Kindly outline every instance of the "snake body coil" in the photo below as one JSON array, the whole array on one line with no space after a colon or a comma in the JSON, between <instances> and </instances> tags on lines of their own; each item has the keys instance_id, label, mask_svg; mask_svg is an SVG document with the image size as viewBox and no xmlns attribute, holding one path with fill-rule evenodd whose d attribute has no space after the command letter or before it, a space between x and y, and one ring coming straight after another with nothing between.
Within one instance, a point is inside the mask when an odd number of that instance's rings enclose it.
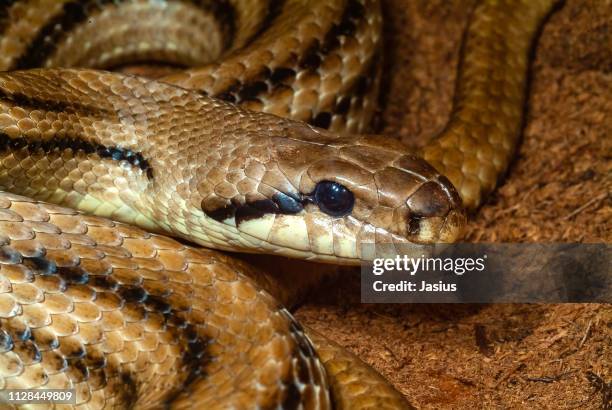
<instances>
[{"instance_id":1,"label":"snake body coil","mask_svg":"<svg viewBox=\"0 0 612 410\"><path fill-rule=\"evenodd\" d=\"M214 249L269 253L340 264L359 264L362 243L428 243L457 241L465 222L464 207L475 209L508 167L519 137L529 51L535 32L555 0L485 0L475 9L463 49L454 113L445 131L422 151L425 161L391 138L366 134L379 94L382 14L377 0L281 1L33 0L0 4L0 110L0 188L13 193L0 193L0 388L76 388L78 407L152 407L169 403L175 408L401 408L409 405L374 372L316 334L307 336L290 314L249 278L262 278L262 273L215 251L196 249L124 224L173 235ZM141 62L158 62L194 68L174 69L157 80L77 67L116 68ZM46 201L99 216L87 216Z\"/></svg>"}]
</instances>

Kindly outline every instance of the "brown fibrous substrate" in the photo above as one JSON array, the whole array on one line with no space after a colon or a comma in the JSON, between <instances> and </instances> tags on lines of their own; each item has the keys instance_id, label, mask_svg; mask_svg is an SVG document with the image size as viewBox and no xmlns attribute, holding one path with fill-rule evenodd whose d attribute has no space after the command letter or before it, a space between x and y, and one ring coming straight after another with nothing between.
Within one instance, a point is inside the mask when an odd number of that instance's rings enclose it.
<instances>
[{"instance_id":1,"label":"brown fibrous substrate","mask_svg":"<svg viewBox=\"0 0 612 410\"><path fill-rule=\"evenodd\" d=\"M419 409L507 408L598 409L612 406L612 306L603 304L379 305L359 303L359 275L349 271L317 294L296 312L298 319L349 349L384 375ZM481 242L610 242L612 235L612 23L610 2L567 0L550 18L542 32L533 61L526 122L522 143L504 183L470 221L467 240ZM441 130L450 113L460 40L474 1L416 0L384 0L387 85L381 115L382 131L418 146Z\"/></svg>"}]
</instances>

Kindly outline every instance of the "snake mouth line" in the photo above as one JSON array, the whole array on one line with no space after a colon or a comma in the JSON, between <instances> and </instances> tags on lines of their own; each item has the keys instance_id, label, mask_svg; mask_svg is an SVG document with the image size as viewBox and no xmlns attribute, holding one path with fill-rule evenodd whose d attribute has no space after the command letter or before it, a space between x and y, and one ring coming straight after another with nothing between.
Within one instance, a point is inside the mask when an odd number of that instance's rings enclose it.
<instances>
[{"instance_id":1,"label":"snake mouth line","mask_svg":"<svg viewBox=\"0 0 612 410\"><path fill-rule=\"evenodd\" d=\"M243 204L233 202L224 206L215 208L214 205L208 204L206 200L203 200L201 206L206 215L219 223L231 218L235 218L235 225L238 226L243 222L255 219L260 218L267 214L283 214L287 215L296 214L303 210L305 202L292 196L279 192L274 195L272 199L265 199L247 202Z\"/></svg>"}]
</instances>

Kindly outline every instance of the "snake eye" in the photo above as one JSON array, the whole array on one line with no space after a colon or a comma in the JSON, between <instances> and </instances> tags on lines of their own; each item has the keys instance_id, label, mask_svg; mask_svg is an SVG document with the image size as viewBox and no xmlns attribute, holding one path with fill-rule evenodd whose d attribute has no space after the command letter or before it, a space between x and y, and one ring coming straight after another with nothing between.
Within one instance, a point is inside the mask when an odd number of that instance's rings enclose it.
<instances>
[{"instance_id":1,"label":"snake eye","mask_svg":"<svg viewBox=\"0 0 612 410\"><path fill-rule=\"evenodd\" d=\"M354 195L344 186L335 182L329 181L322 181L316 184L314 192L314 201L319 207L321 211L331 216L339 217L350 213L354 204Z\"/></svg>"}]
</instances>

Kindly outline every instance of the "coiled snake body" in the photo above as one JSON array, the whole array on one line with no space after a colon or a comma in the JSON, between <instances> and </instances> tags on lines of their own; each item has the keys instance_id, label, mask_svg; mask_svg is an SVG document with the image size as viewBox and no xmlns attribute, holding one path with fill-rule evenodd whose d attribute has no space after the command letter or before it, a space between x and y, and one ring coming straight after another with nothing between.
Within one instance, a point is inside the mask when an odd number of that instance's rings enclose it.
<instances>
[{"instance_id":1,"label":"coiled snake body","mask_svg":"<svg viewBox=\"0 0 612 410\"><path fill-rule=\"evenodd\" d=\"M267 253L341 264L358 264L362 243L449 242L459 239L467 210L476 208L508 167L520 133L529 50L536 30L555 0L484 0L474 11L464 42L454 111L447 128L416 157L394 139L365 134L377 103L380 72L382 18L377 0L296 1L30 0L0 4L0 101L0 189L0 201L0 388L75 388L78 407L275 408L400 408L409 406L380 376L316 334L307 336L289 313L249 278L263 276L253 268L215 251L197 249L142 230L166 233L215 249ZM188 67L154 79L74 67L114 68L140 62L161 62ZM63 206L99 216L86 216Z\"/></svg>"}]
</instances>

